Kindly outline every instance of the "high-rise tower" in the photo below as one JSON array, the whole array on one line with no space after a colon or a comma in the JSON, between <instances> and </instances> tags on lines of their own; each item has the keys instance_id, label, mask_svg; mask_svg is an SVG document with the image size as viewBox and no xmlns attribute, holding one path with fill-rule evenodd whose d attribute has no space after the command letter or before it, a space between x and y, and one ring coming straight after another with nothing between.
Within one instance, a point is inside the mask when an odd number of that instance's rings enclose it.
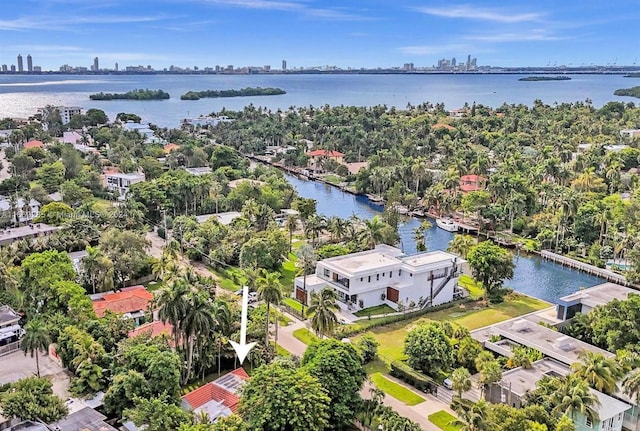
<instances>
[{"instance_id":1,"label":"high-rise tower","mask_svg":"<svg viewBox=\"0 0 640 431\"><path fill-rule=\"evenodd\" d=\"M23 64L23 58L20 53L17 57L17 70L20 74L21 73L24 71Z\"/></svg>"},{"instance_id":2,"label":"high-rise tower","mask_svg":"<svg viewBox=\"0 0 640 431\"><path fill-rule=\"evenodd\" d=\"M99 70L99 61L98 57L95 57L93 63L93 70L94 72L98 72Z\"/></svg>"},{"instance_id":3,"label":"high-rise tower","mask_svg":"<svg viewBox=\"0 0 640 431\"><path fill-rule=\"evenodd\" d=\"M29 54L28 53L27 60L27 71L30 73L34 72L33 71L33 67L32 56Z\"/></svg>"}]
</instances>

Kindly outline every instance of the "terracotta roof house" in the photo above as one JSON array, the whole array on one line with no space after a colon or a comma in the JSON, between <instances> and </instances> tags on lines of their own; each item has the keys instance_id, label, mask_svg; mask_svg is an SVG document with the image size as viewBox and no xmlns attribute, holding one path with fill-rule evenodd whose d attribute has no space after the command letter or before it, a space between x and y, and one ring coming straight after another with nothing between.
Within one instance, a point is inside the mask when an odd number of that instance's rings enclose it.
<instances>
[{"instance_id":1,"label":"terracotta roof house","mask_svg":"<svg viewBox=\"0 0 640 431\"><path fill-rule=\"evenodd\" d=\"M312 171L321 172L323 171L323 162L329 159L334 160L340 164L344 164L344 154L338 151L318 149L313 151L307 152L306 154L309 158L308 165L308 169Z\"/></svg>"},{"instance_id":2,"label":"terracotta roof house","mask_svg":"<svg viewBox=\"0 0 640 431\"><path fill-rule=\"evenodd\" d=\"M447 124L441 123L437 123L431 126L431 128L435 130L439 129L443 129L450 130L450 131L455 130L455 127L452 126Z\"/></svg>"},{"instance_id":3,"label":"terracotta roof house","mask_svg":"<svg viewBox=\"0 0 640 431\"><path fill-rule=\"evenodd\" d=\"M174 144L175 143L170 143L166 145L164 145L163 150L164 153L167 154L173 151L180 149L180 145Z\"/></svg>"},{"instance_id":4,"label":"terracotta roof house","mask_svg":"<svg viewBox=\"0 0 640 431\"><path fill-rule=\"evenodd\" d=\"M182 408L186 410L191 411L199 415L202 411L208 416L210 421L212 422L221 417L228 416L237 411L239 400L238 391L249 378L248 374L241 367L227 374L190 392L182 397Z\"/></svg>"},{"instance_id":5,"label":"terracotta roof house","mask_svg":"<svg viewBox=\"0 0 640 431\"><path fill-rule=\"evenodd\" d=\"M473 191L483 190L486 185L487 179L481 176L473 174L465 175L460 178L459 185L460 189L463 193L467 193Z\"/></svg>"},{"instance_id":6,"label":"terracotta roof house","mask_svg":"<svg viewBox=\"0 0 640 431\"><path fill-rule=\"evenodd\" d=\"M171 324L160 321L154 321L147 323L143 324L132 330L128 332L128 337L131 338L144 334L148 335L153 338L154 337L160 336L165 334L171 337L172 335L173 327Z\"/></svg>"},{"instance_id":7,"label":"terracotta roof house","mask_svg":"<svg viewBox=\"0 0 640 431\"><path fill-rule=\"evenodd\" d=\"M23 147L25 148L23 149L38 148L43 148L44 146L43 142L38 140L33 140L25 143Z\"/></svg>"},{"instance_id":8,"label":"terracotta roof house","mask_svg":"<svg viewBox=\"0 0 640 431\"><path fill-rule=\"evenodd\" d=\"M107 292L94 295L91 295L94 311L98 317L103 317L107 310L127 318L135 319L136 326L140 325L144 319L144 313L149 307L153 299L153 294L140 285L141 286L134 286L122 289L120 292Z\"/></svg>"}]
</instances>

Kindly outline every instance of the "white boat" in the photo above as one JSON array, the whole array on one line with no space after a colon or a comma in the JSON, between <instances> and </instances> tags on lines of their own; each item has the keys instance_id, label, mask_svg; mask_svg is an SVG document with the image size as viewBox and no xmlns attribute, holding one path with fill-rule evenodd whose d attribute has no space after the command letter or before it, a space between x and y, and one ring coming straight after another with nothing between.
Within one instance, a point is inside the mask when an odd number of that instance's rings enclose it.
<instances>
[{"instance_id":1,"label":"white boat","mask_svg":"<svg viewBox=\"0 0 640 431\"><path fill-rule=\"evenodd\" d=\"M457 232L459 228L459 225L451 219L449 218L443 218L439 219L436 219L436 223L439 228L452 232Z\"/></svg>"}]
</instances>

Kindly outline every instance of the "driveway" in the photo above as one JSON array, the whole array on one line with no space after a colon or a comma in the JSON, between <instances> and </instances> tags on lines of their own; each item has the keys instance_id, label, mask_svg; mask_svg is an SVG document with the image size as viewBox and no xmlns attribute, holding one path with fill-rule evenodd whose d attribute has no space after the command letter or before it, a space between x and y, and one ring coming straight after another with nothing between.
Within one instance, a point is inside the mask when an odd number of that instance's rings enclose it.
<instances>
[{"instance_id":1,"label":"driveway","mask_svg":"<svg viewBox=\"0 0 640 431\"><path fill-rule=\"evenodd\" d=\"M0 357L0 384L13 383L23 378L36 375L37 371L35 356L32 358L29 354L25 355L22 350ZM40 353L39 361L41 377L46 377L53 385L53 392L64 400L69 397L68 386L69 388L70 378L66 371L47 356Z\"/></svg>"}]
</instances>

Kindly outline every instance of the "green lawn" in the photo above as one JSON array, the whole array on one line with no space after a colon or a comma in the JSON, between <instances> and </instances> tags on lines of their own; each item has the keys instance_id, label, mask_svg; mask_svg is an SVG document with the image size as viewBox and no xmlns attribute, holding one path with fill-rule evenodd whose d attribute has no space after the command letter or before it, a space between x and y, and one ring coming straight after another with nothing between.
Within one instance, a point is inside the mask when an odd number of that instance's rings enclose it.
<instances>
[{"instance_id":1,"label":"green lawn","mask_svg":"<svg viewBox=\"0 0 640 431\"><path fill-rule=\"evenodd\" d=\"M385 362L381 360L376 358L376 359L372 361L364 366L365 372L370 375L377 373L387 374L390 370L389 366Z\"/></svg>"},{"instance_id":2,"label":"green lawn","mask_svg":"<svg viewBox=\"0 0 640 431\"><path fill-rule=\"evenodd\" d=\"M277 346L276 344L276 353L278 356L285 357L290 357L291 355L292 354L278 344ZM272 345L275 343L271 342Z\"/></svg>"},{"instance_id":3,"label":"green lawn","mask_svg":"<svg viewBox=\"0 0 640 431\"><path fill-rule=\"evenodd\" d=\"M425 401L425 399L406 388L386 378L381 373L375 373L370 376L370 378L375 385L386 394L395 398L409 406L417 405Z\"/></svg>"},{"instance_id":4,"label":"green lawn","mask_svg":"<svg viewBox=\"0 0 640 431\"><path fill-rule=\"evenodd\" d=\"M224 270L222 271L211 268L210 267L210 271L216 275L218 285L223 289L231 292L235 292L243 287L235 282L231 277L229 270Z\"/></svg>"},{"instance_id":5,"label":"green lawn","mask_svg":"<svg viewBox=\"0 0 640 431\"><path fill-rule=\"evenodd\" d=\"M287 305L293 309L301 313L302 313L302 309L303 305L299 302L292 298L288 297L283 299L282 303Z\"/></svg>"},{"instance_id":6,"label":"green lawn","mask_svg":"<svg viewBox=\"0 0 640 431\"><path fill-rule=\"evenodd\" d=\"M162 280L158 280L154 281L151 281L144 285L149 291L156 291L161 289L164 285Z\"/></svg>"},{"instance_id":7,"label":"green lawn","mask_svg":"<svg viewBox=\"0 0 640 431\"><path fill-rule=\"evenodd\" d=\"M288 258L284 263L283 261L282 267L279 272L281 273L280 281L283 287L284 291L290 293L293 289L293 285L298 269L296 266L297 256L293 253L289 253Z\"/></svg>"},{"instance_id":8,"label":"green lawn","mask_svg":"<svg viewBox=\"0 0 640 431\"><path fill-rule=\"evenodd\" d=\"M499 304L492 305L488 307L480 307L476 309L474 303L464 304L464 308L456 307L442 310L411 320L403 321L372 329L371 331L380 344L378 350L379 358L388 363L393 361L406 359L403 350L405 336L416 324L419 319L442 321L448 321L465 327L470 330L476 329L528 313L549 307L549 303L524 295L514 295L514 298Z\"/></svg>"},{"instance_id":9,"label":"green lawn","mask_svg":"<svg viewBox=\"0 0 640 431\"><path fill-rule=\"evenodd\" d=\"M294 331L293 334L295 338L308 345L312 344L314 342L319 341L319 338L307 329L305 328L301 328Z\"/></svg>"},{"instance_id":10,"label":"green lawn","mask_svg":"<svg viewBox=\"0 0 640 431\"><path fill-rule=\"evenodd\" d=\"M443 410L442 410L428 416L429 421L431 422L439 428L444 431L458 431L461 427L450 423L457 418Z\"/></svg>"},{"instance_id":11,"label":"green lawn","mask_svg":"<svg viewBox=\"0 0 640 431\"><path fill-rule=\"evenodd\" d=\"M354 313L355 316L362 317L373 316L392 313L396 311L386 304L382 304L375 306L371 307L360 310Z\"/></svg>"},{"instance_id":12,"label":"green lawn","mask_svg":"<svg viewBox=\"0 0 640 431\"><path fill-rule=\"evenodd\" d=\"M333 174L328 174L330 175L326 175L322 178L326 181L332 184L338 185L344 182L344 178L340 176Z\"/></svg>"},{"instance_id":13,"label":"green lawn","mask_svg":"<svg viewBox=\"0 0 640 431\"><path fill-rule=\"evenodd\" d=\"M482 288L479 284L475 282L471 276L464 274L459 277L458 284L467 290L470 294L471 298L475 299L479 299L483 296L484 292Z\"/></svg>"}]
</instances>

